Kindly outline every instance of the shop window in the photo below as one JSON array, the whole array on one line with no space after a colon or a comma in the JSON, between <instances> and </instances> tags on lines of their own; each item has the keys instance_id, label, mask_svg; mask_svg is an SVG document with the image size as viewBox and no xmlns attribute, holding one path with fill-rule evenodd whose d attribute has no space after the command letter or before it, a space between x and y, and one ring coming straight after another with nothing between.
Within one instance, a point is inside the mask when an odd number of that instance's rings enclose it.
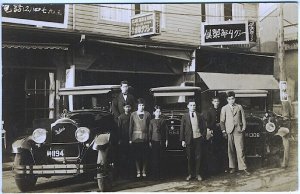
<instances>
[{"instance_id":1,"label":"shop window","mask_svg":"<svg viewBox=\"0 0 300 194\"><path fill-rule=\"evenodd\" d=\"M132 11L132 5L130 4L100 4L99 7L99 19L102 20L117 22L124 23L129 23L130 21Z\"/></svg>"},{"instance_id":2,"label":"shop window","mask_svg":"<svg viewBox=\"0 0 300 194\"><path fill-rule=\"evenodd\" d=\"M47 73L40 73L42 72L36 73L31 72L26 75L25 82L25 123L26 127L30 127L32 126L32 122L34 119L45 118L49 118L49 110L50 112L49 105L50 83L49 75L47 71Z\"/></svg>"}]
</instances>

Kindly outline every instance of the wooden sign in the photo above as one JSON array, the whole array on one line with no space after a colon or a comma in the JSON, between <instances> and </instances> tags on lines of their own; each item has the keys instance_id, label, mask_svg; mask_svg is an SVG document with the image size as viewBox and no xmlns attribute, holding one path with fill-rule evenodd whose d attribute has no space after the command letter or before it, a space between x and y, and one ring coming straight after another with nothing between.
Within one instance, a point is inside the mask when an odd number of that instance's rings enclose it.
<instances>
[{"instance_id":1,"label":"wooden sign","mask_svg":"<svg viewBox=\"0 0 300 194\"><path fill-rule=\"evenodd\" d=\"M69 6L64 4L3 4L2 7L2 21L5 22L33 25L42 26L62 28L67 28L68 14L68 10Z\"/></svg>"}]
</instances>

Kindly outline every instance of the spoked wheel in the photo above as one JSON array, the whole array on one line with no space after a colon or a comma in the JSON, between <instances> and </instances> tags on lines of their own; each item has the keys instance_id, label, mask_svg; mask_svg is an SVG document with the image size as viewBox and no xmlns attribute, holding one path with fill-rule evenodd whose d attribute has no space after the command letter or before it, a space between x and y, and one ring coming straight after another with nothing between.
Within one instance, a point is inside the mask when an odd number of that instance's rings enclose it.
<instances>
[{"instance_id":1,"label":"spoked wheel","mask_svg":"<svg viewBox=\"0 0 300 194\"><path fill-rule=\"evenodd\" d=\"M20 191L25 192L29 191L33 189L37 181L37 177L33 175L16 174L14 178L15 178L15 180L16 184ZM29 154L31 153L17 153L15 156L14 162L14 166L23 165L33 165L34 163L31 155Z\"/></svg>"}]
</instances>

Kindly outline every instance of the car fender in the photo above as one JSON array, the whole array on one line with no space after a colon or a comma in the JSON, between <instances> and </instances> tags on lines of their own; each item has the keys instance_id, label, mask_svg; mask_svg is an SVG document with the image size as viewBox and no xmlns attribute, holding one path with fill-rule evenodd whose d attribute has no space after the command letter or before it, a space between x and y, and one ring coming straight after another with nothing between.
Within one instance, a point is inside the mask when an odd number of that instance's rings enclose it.
<instances>
[{"instance_id":1,"label":"car fender","mask_svg":"<svg viewBox=\"0 0 300 194\"><path fill-rule=\"evenodd\" d=\"M284 154L282 163L281 164L282 167L286 167L288 166L289 156L289 139L288 135L290 131L288 128L284 127L280 127L278 130L278 131L275 135L276 137L276 135L281 137L282 139L283 146L284 150Z\"/></svg>"},{"instance_id":2,"label":"car fender","mask_svg":"<svg viewBox=\"0 0 300 194\"><path fill-rule=\"evenodd\" d=\"M12 147L12 153L21 153L23 149L28 150L30 150L32 146L31 145L32 141L31 136L26 136L28 137L24 137L17 140L13 142Z\"/></svg>"}]
</instances>

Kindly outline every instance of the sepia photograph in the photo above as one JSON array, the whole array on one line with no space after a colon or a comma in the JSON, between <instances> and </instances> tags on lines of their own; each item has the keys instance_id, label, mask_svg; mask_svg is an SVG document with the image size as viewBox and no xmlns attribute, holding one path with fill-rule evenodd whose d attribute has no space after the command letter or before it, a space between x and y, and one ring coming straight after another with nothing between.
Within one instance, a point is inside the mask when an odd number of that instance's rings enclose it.
<instances>
[{"instance_id":1,"label":"sepia photograph","mask_svg":"<svg viewBox=\"0 0 300 194\"><path fill-rule=\"evenodd\" d=\"M295 193L299 190L298 171L298 2L204 1L122 1L62 2L37 2L24 1L1 4L1 104L2 193L135 192L284 192Z\"/></svg>"}]
</instances>

